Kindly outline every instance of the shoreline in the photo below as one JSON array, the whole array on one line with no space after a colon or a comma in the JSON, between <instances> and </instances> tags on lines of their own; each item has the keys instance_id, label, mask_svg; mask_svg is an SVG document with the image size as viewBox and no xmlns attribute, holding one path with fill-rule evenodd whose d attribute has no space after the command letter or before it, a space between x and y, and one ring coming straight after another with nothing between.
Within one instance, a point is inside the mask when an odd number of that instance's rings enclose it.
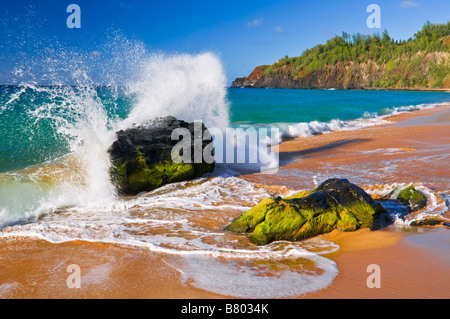
<instances>
[{"instance_id":1,"label":"shoreline","mask_svg":"<svg viewBox=\"0 0 450 319\"><path fill-rule=\"evenodd\" d=\"M418 182L427 185L431 188L438 187L433 183L427 183L430 179L430 172L442 184L446 185L450 176L442 176L437 168L438 164L445 165L446 161L430 162L423 164L434 167L427 171L416 162L407 163L416 165L419 170L412 172L406 163L416 154L428 154L432 156L443 152L443 147L449 152L450 146L447 136L450 136L450 103L446 103L439 106L383 116L384 123L347 130L339 130L310 136L293 138L279 144L280 168L278 174L286 180L276 177L271 179L263 174L251 174L243 176L244 179L254 182L266 184L288 182L288 186L295 189L310 189L316 186L313 176L328 177L339 175L345 178L348 174L362 177L352 182L359 185L377 185L381 183L385 184ZM285 173L293 171L301 171L308 174L302 179L291 177ZM355 173L355 165L363 173L371 173L367 177ZM389 168L386 164L392 165L395 161L395 169L391 172L384 172ZM450 191L450 187L441 185L444 189ZM377 171L381 171L379 176L374 176Z\"/></svg>"},{"instance_id":2,"label":"shoreline","mask_svg":"<svg viewBox=\"0 0 450 319\"><path fill-rule=\"evenodd\" d=\"M137 298L158 299L233 299L233 297L217 294L197 288L188 282L183 282L180 270L174 267L176 256L152 252L142 248L106 243L77 240L55 244L41 239L28 237L0 238L0 298L78 298L101 299L116 298L133 299ZM291 140L280 144L280 157L283 161L279 174L270 178L261 173L239 176L246 180L271 186L288 185L294 189L309 188L314 185L314 178L291 178L286 172L298 170L331 177L335 174L347 174L355 171L354 164L362 165L359 172L367 172L371 169L383 174L384 162L396 160L396 170L377 176L368 175L361 178L371 185L376 185L375 181L392 182L420 182L439 191L449 191L446 182L450 177L431 166L415 167L413 172L401 170L416 165L410 154L418 153L433 156L449 144L450 126L445 124L450 121L450 104L438 107L387 116L390 123L367 127L349 131L341 131ZM448 241L448 232L440 232L438 228L416 227L403 230L390 227L378 231L360 230L352 233L332 232L321 236L341 246L338 251L324 256L334 261L340 272L328 288L296 297L300 299L369 298L450 298L450 277L448 273L450 262L431 249L417 246L411 238L432 233L431 242ZM78 264L82 270L82 289L68 288L66 281L69 275L66 268L72 264ZM367 268L371 263L381 266L381 288L369 289L366 284ZM447 163L445 158L437 162L437 166ZM385 149L396 149L387 155Z\"/></svg>"},{"instance_id":3,"label":"shoreline","mask_svg":"<svg viewBox=\"0 0 450 319\"><path fill-rule=\"evenodd\" d=\"M354 88L350 89L340 88L290 88L286 87L282 88L266 87L258 87L248 86L242 87L229 85L231 86L227 86L227 89L245 89L243 88L252 89L275 89L298 90L331 90L354 91L397 91L420 92L446 92L450 93L450 88Z\"/></svg>"},{"instance_id":4,"label":"shoreline","mask_svg":"<svg viewBox=\"0 0 450 319\"><path fill-rule=\"evenodd\" d=\"M298 190L315 188L316 177L356 178L354 183L365 189L390 184L400 183L424 185L435 191L450 194L450 171L442 170L449 163L445 155L450 155L450 102L439 107L389 115L383 118L389 123L352 130L331 132L315 136L301 137L279 144L280 164L280 174L287 171L280 180L274 179L274 183L287 182L291 188ZM300 299L316 299L381 298L394 299L405 298L409 299L450 298L450 277L448 273L450 266L450 233L448 227L423 227L407 226L403 229L392 225L384 229L373 231L365 229L347 233L335 231L321 236L341 247L337 252L326 256L336 262L339 273L331 285L324 289L301 296ZM378 264L381 270L381 288L368 288L366 282L368 276L367 265ZM436 250L433 246L421 247L411 242L421 242L424 234L433 234L433 244L446 245L444 250ZM244 177L249 181L270 185L272 181L258 174ZM415 157L427 156L435 160L424 163ZM305 178L299 179L294 171L300 171ZM386 170L386 164L396 166L391 170ZM450 220L449 210L442 217ZM409 238L419 238L413 241Z\"/></svg>"},{"instance_id":5,"label":"shoreline","mask_svg":"<svg viewBox=\"0 0 450 319\"><path fill-rule=\"evenodd\" d=\"M172 257L148 251L142 248L109 243L94 242L79 240L57 243L52 243L42 239L26 237L4 239L0 240L0 294L0 299L185 299L228 298L182 283L180 273L169 263ZM80 287L70 288L67 283L71 273L68 267L75 264L80 267Z\"/></svg>"}]
</instances>

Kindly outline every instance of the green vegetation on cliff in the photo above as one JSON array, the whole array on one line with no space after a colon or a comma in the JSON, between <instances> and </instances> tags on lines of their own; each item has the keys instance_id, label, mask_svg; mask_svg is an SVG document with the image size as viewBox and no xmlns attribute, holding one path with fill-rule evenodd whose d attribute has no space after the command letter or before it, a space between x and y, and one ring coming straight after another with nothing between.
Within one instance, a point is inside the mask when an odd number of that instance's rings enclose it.
<instances>
[{"instance_id":1,"label":"green vegetation on cliff","mask_svg":"<svg viewBox=\"0 0 450 319\"><path fill-rule=\"evenodd\" d=\"M381 34L366 35L358 34L351 35L344 32L341 36L335 36L324 44L320 44L311 49L306 50L300 57L286 57L269 66L265 66L258 79L251 81L246 81L249 77L236 80L233 86L241 86L264 87L321 88L449 88L450 84L450 21L446 24L433 24L428 22L413 37L406 41L397 41L390 37L386 30Z\"/></svg>"}]
</instances>

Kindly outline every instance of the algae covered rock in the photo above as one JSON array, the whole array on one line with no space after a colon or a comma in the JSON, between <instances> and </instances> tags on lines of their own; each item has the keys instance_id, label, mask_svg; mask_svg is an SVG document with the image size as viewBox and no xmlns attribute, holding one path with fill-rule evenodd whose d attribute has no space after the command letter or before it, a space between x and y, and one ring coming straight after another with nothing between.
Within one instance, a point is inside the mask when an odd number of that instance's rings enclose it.
<instances>
[{"instance_id":1,"label":"algae covered rock","mask_svg":"<svg viewBox=\"0 0 450 319\"><path fill-rule=\"evenodd\" d=\"M252 232L250 239L255 244L262 245L278 240L289 240L296 241L305 239L329 232L335 229L346 231L352 231L367 227L373 229L380 227L388 221L387 212L381 205L373 200L364 190L345 179L329 179L316 188L310 191L303 191L293 196L285 198L267 198L232 222L226 229L235 232L243 233Z\"/></svg>"},{"instance_id":2,"label":"algae covered rock","mask_svg":"<svg viewBox=\"0 0 450 319\"><path fill-rule=\"evenodd\" d=\"M123 194L136 194L146 191L150 191L166 184L183 181L199 177L206 173L214 171L215 162L209 163L205 162L202 157L200 161L194 159L195 152L194 145L200 146L202 152L208 145L212 145L212 141L202 139L207 128L202 124L189 123L170 116L150 121L144 125L116 132L117 139L111 146L108 151L110 155L111 163L110 176L118 191ZM190 160L185 162L172 160L172 150L184 137L172 138L172 132L179 128L186 129L189 136ZM200 143L194 144L195 137Z\"/></svg>"},{"instance_id":3,"label":"algae covered rock","mask_svg":"<svg viewBox=\"0 0 450 319\"><path fill-rule=\"evenodd\" d=\"M427 202L425 195L421 192L415 189L414 186L411 185L405 188L398 186L386 196L391 199L396 200L405 205L410 207L411 211L415 211L422 208L426 206Z\"/></svg>"}]
</instances>

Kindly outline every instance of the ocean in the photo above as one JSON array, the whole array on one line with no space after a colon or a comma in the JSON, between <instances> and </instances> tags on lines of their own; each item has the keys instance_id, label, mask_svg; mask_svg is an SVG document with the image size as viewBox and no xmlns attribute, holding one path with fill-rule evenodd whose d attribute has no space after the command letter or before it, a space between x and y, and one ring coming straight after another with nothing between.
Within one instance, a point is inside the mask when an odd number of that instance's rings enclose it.
<instances>
[{"instance_id":1,"label":"ocean","mask_svg":"<svg viewBox=\"0 0 450 319\"><path fill-rule=\"evenodd\" d=\"M58 83L49 85L23 83L17 86L0 86L0 238L23 236L43 239L56 243L75 240L113 243L144 248L156 253L180 256L176 266L185 281L206 290L237 297L270 298L295 296L327 287L339 273L335 262L324 256L339 249L337 245L319 238L298 242L277 242L262 247L251 245L244 236L221 230L232 220L263 199L272 196L285 196L300 190L287 187L272 188L250 182L240 177L240 172L225 164L217 165L214 172L196 180L172 184L135 196L118 196L109 178L109 159L107 150L115 138L116 131L140 124L159 116L171 115L187 121L202 120L207 127L220 128L277 127L280 134L271 138L271 145L279 143L284 139L354 129L386 123L386 116L403 112L436 107L450 101L450 94L442 92L311 90L253 89L226 88L226 78L220 61L212 54L151 57L146 61L139 74L123 85L92 85L89 81L70 85Z\"/></svg>"},{"instance_id":2,"label":"ocean","mask_svg":"<svg viewBox=\"0 0 450 319\"><path fill-rule=\"evenodd\" d=\"M383 123L383 117L394 114L427 108L431 108L449 101L449 94L444 92L395 91L339 90L301 90L279 89L247 89L233 88L228 90L228 97L231 103L230 113L231 123L235 125L264 125L268 124L279 127L283 135L290 137L308 136L322 133L348 129L354 129Z\"/></svg>"}]
</instances>

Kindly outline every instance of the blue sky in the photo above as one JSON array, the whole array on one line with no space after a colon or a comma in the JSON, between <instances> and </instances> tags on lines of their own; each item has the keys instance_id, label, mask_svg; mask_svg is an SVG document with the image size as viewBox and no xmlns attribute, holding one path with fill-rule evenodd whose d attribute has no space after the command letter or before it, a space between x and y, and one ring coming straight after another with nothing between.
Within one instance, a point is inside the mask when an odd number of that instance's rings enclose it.
<instances>
[{"instance_id":1,"label":"blue sky","mask_svg":"<svg viewBox=\"0 0 450 319\"><path fill-rule=\"evenodd\" d=\"M97 44L112 33L118 32L128 39L142 42L149 52L182 53L193 54L212 51L222 60L229 83L236 77L247 76L257 65L270 64L285 56L298 56L306 49L325 42L336 34L359 32L365 34L387 30L394 39L407 39L420 29L427 20L433 23L446 23L450 18L450 0L357 0L327 1L323 0L309 1L294 0L275 1L265 0L235 1L202 0L198 1L89 0L17 0L0 2L0 83L12 82L11 72L19 59L34 59L44 53L50 42L82 52L92 52L103 49ZM68 29L65 21L70 13L66 13L67 6L73 3L81 7L81 29ZM381 9L381 29L369 29L365 20L371 14L366 12L367 5L377 3Z\"/></svg>"}]
</instances>

